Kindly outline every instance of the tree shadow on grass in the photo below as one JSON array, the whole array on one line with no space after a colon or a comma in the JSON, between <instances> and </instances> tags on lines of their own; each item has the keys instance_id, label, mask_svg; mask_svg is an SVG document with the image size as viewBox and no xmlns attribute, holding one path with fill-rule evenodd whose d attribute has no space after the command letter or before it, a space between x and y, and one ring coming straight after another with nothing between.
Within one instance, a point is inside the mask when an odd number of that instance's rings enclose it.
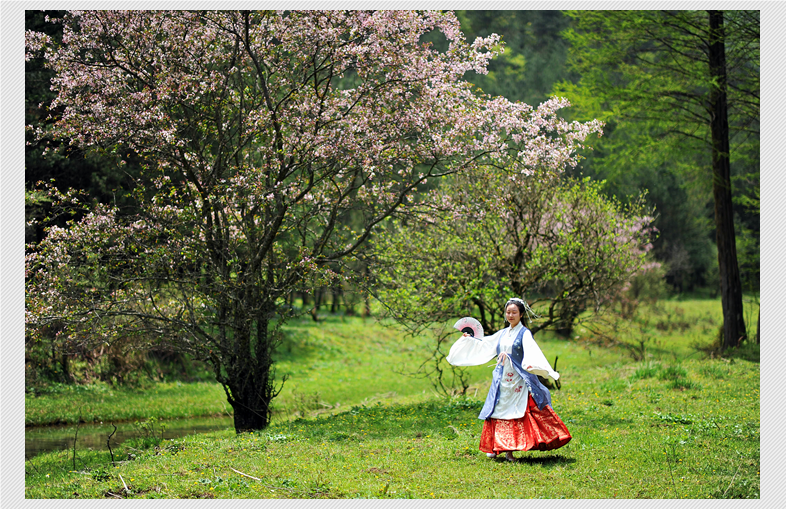
<instances>
[{"instance_id":1,"label":"tree shadow on grass","mask_svg":"<svg viewBox=\"0 0 786 509\"><path fill-rule=\"evenodd\" d=\"M733 361L735 360L743 360L755 363L760 363L760 345L755 343L751 340L742 342L739 346L725 349L722 348L718 338L716 338L709 343L703 344L695 341L691 346L695 351L703 355L705 359L708 358L712 359L716 358L720 358Z\"/></svg>"},{"instance_id":2,"label":"tree shadow on grass","mask_svg":"<svg viewBox=\"0 0 786 509\"><path fill-rule=\"evenodd\" d=\"M724 352L724 356L727 357L749 361L749 362L760 363L760 345L756 344L752 342L746 341L736 348L732 348L728 349Z\"/></svg>"}]
</instances>

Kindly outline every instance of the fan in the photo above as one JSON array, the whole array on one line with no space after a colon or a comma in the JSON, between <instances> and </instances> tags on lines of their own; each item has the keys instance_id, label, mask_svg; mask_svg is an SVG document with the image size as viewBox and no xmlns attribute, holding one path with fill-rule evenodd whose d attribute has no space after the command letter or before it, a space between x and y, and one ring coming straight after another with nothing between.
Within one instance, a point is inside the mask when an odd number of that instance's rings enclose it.
<instances>
[{"instance_id":1,"label":"fan","mask_svg":"<svg viewBox=\"0 0 786 509\"><path fill-rule=\"evenodd\" d=\"M465 317L460 319L455 323L453 327L459 331L467 333L472 336L479 340L484 337L484 332L481 323L477 320L471 317Z\"/></svg>"}]
</instances>

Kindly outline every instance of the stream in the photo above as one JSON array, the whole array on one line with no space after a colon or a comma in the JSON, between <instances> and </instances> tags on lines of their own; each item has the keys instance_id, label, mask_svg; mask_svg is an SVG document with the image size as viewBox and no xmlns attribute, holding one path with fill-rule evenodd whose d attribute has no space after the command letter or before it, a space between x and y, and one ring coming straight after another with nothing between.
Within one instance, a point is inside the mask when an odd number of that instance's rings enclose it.
<instances>
[{"instance_id":1,"label":"stream","mask_svg":"<svg viewBox=\"0 0 786 509\"><path fill-rule=\"evenodd\" d=\"M70 449L74 448L74 438L77 425L43 426L30 427L25 429L25 454L27 459L48 451ZM156 422L154 430L157 436L163 435L164 439L178 438L187 435L226 429L234 427L233 418L228 416L216 417L177 419ZM107 437L113 432L113 425L108 423L79 424L76 445L77 452L81 449L107 450ZM138 428L133 421L116 423L117 431L112 437L110 444L115 454L122 453L122 449L114 447L127 440L141 436Z\"/></svg>"}]
</instances>

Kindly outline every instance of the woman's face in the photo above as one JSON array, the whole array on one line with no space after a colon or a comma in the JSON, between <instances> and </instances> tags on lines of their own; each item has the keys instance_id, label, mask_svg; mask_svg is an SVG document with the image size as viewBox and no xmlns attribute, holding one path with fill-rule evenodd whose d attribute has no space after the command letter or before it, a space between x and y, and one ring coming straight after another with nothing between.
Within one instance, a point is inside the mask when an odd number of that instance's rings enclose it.
<instances>
[{"instance_id":1,"label":"woman's face","mask_svg":"<svg viewBox=\"0 0 786 509\"><path fill-rule=\"evenodd\" d=\"M507 306L505 313L506 320L510 323L511 327L515 327L519 323L521 319L521 315L518 307L514 303Z\"/></svg>"}]
</instances>

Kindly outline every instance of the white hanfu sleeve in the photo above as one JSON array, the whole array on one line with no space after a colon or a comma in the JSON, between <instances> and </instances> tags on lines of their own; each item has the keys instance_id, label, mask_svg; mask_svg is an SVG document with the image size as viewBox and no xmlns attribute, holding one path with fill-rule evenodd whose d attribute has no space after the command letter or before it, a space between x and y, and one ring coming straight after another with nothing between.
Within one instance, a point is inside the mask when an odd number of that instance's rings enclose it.
<instances>
[{"instance_id":1,"label":"white hanfu sleeve","mask_svg":"<svg viewBox=\"0 0 786 509\"><path fill-rule=\"evenodd\" d=\"M452 346L446 359L451 365L458 366L470 366L479 365L489 361L497 355L496 349L499 336L505 329L503 329L490 336L485 336L480 340L470 336L459 338Z\"/></svg>"},{"instance_id":2,"label":"white hanfu sleeve","mask_svg":"<svg viewBox=\"0 0 786 509\"><path fill-rule=\"evenodd\" d=\"M528 371L534 374L549 378L553 381L559 380L559 373L553 370L546 358L532 336L531 332L527 330L522 338L523 354L523 358L521 363L522 367L532 366Z\"/></svg>"}]
</instances>

